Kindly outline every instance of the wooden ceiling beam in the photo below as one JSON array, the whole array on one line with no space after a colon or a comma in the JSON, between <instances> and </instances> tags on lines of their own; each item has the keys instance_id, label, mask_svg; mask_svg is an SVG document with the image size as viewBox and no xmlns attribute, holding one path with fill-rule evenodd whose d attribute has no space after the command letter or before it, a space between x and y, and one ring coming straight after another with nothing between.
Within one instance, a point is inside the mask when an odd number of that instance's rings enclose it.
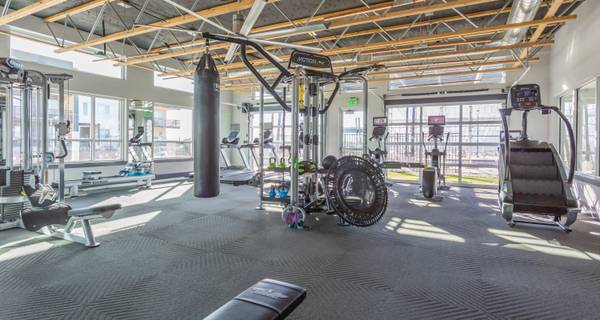
<instances>
[{"instance_id":1,"label":"wooden ceiling beam","mask_svg":"<svg viewBox=\"0 0 600 320\"><path fill-rule=\"evenodd\" d=\"M456 76L474 74L482 73L505 72L515 72L522 71L524 67L506 67L500 68L481 70L465 71L452 72L433 74L414 75L408 76L388 78L369 78L369 82L377 82L397 80L422 79L431 78L435 78L449 76ZM257 82L248 82L239 84L225 85L221 86L221 90L233 90L241 88L255 88L261 85Z\"/></svg>"},{"instance_id":2,"label":"wooden ceiling beam","mask_svg":"<svg viewBox=\"0 0 600 320\"><path fill-rule=\"evenodd\" d=\"M12 22L46 9L62 3L68 0L40 0L25 7L11 12L1 17L0 18L0 26L5 25Z\"/></svg>"},{"instance_id":3,"label":"wooden ceiling beam","mask_svg":"<svg viewBox=\"0 0 600 320\"><path fill-rule=\"evenodd\" d=\"M547 19L551 18L555 16L560 6L566 2L565 0L554 0L549 6L544 18ZM537 41L542 35L545 28L550 24L542 24L537 27L535 31L531 37L532 41ZM520 59L525 59L529 54L529 49L523 49L519 56ZM514 66L516 67L519 63L516 63Z\"/></svg>"},{"instance_id":4,"label":"wooden ceiling beam","mask_svg":"<svg viewBox=\"0 0 600 320\"><path fill-rule=\"evenodd\" d=\"M483 58L481 59L475 59L467 61L453 61L435 62L398 66L391 66L384 71L369 72L368 76L394 74L414 72L434 71L439 70L444 70L468 67L476 67L500 65L507 65L518 61L514 59L492 60L483 59ZM254 75L248 75L228 77L223 74L221 76L221 81L230 81L251 80L255 78ZM267 79L278 77L279 72L270 72L260 73ZM531 63L539 62L539 58L533 58L526 61ZM346 67L334 66L334 69L341 69Z\"/></svg>"},{"instance_id":5,"label":"wooden ceiling beam","mask_svg":"<svg viewBox=\"0 0 600 320\"><path fill-rule=\"evenodd\" d=\"M387 48L399 45L419 44L425 42L430 42L448 39L470 36L478 36L492 34L498 32L510 30L515 28L528 27L546 23L560 23L576 19L575 15L558 18L550 18L539 20L535 20L518 23L508 24L504 24L493 26L447 33L426 35L392 41L382 41L373 43L342 47L324 51L323 54L330 55L334 55L352 52L364 51L374 49Z\"/></svg>"},{"instance_id":6,"label":"wooden ceiling beam","mask_svg":"<svg viewBox=\"0 0 600 320\"><path fill-rule=\"evenodd\" d=\"M435 74L431 74L415 75L398 77L386 78L370 78L368 82L376 82L398 80L419 79L437 77L452 76L456 76L474 74L482 73L505 72L514 72L518 71L523 70L523 67L509 67L490 69L467 71L452 72Z\"/></svg>"},{"instance_id":7,"label":"wooden ceiling beam","mask_svg":"<svg viewBox=\"0 0 600 320\"><path fill-rule=\"evenodd\" d=\"M292 44L307 45L319 42L320 41L334 41L338 39L343 39L355 37L371 35L371 34L381 32L381 29L377 28L369 29L355 32L351 32L340 35L336 35L321 37L317 37L317 39L311 38L294 42ZM424 27L439 23L448 23L465 19L459 15L417 22L413 24L405 24L383 27L383 30L387 32L391 32L408 29L406 28ZM498 13L498 10L488 10L466 14L464 15L470 19L479 18L487 16L492 16ZM278 46L266 46L265 50L272 50L278 48ZM509 13L512 8L506 8L499 13ZM256 50L249 48L247 52L252 54ZM196 60L185 60L184 63L189 63ZM275 37L272 39L279 38L280 37Z\"/></svg>"},{"instance_id":8,"label":"wooden ceiling beam","mask_svg":"<svg viewBox=\"0 0 600 320\"><path fill-rule=\"evenodd\" d=\"M332 13L314 16L312 22L322 20L325 22L340 18L358 15L364 12L364 7L355 7L357 8L347 9L346 13L343 11L337 12L337 16L333 16ZM254 27L253 32L264 31L268 31L306 23L309 18L299 18L301 19L292 20L292 22L283 22L255 28ZM178 44L174 43L161 47L154 48L149 52L154 53L185 47L204 44L203 40L192 40L179 43ZM496 9L462 14L470 19L480 18L482 17L508 13L512 10L510 6L500 11ZM413 27L425 26L431 23L446 23L465 19L459 15L458 15L447 18L440 18L424 21L420 21L414 24ZM377 10L387 9L393 7L394 0L377 5L381 5ZM424 0L413 0L413 4L424 2ZM572 2L576 0L563 0L567 3ZM370 29L371 34L376 29ZM284 36L270 38L273 39L279 38ZM547 4L543 2L542 6L546 6ZM392 29L390 30L386 29L386 31L395 31ZM310 44L314 42L306 42Z\"/></svg>"},{"instance_id":9,"label":"wooden ceiling beam","mask_svg":"<svg viewBox=\"0 0 600 320\"><path fill-rule=\"evenodd\" d=\"M549 46L555 43L552 41L546 41L542 42L529 42L503 46L482 47L478 48L454 51L430 54L419 54L407 56L397 57L386 59L354 62L340 65L349 67L362 66L366 65L379 64L385 65L418 61L458 57L477 55L492 53L506 50L531 47L544 46ZM227 71L232 69L236 69L244 67L243 63L236 64L222 65L217 66L219 71ZM192 71L176 71L172 72L164 73L160 76L188 76L192 74ZM267 64L266 59L260 59L252 61L255 66ZM281 58L285 62L287 57Z\"/></svg>"},{"instance_id":10,"label":"wooden ceiling beam","mask_svg":"<svg viewBox=\"0 0 600 320\"><path fill-rule=\"evenodd\" d=\"M446 33L421 36L393 41L383 41L360 45L350 46L326 50L321 54L330 55L334 55L352 52L367 52L375 50L384 50L395 47L411 45L455 38L486 35L521 27L528 27L543 24L552 24L563 23L577 18L573 15L557 18L551 18L512 24L506 24L483 28ZM120 63L118 65L129 65L149 62L186 55L201 53L205 51L204 47L193 48L181 50L157 56L149 56ZM243 67L243 62L236 62L226 66L226 68L233 69ZM226 48L226 44L216 44L215 46L211 46L211 50ZM252 61L258 63L268 63L267 59L259 59ZM293 44L306 44L306 40L295 42ZM275 48L271 46L266 48L267 50ZM247 51L251 53L255 51L251 49ZM287 57L283 56L279 57L283 59ZM188 63L193 61L186 60ZM395 26L390 28L397 28Z\"/></svg>"},{"instance_id":11,"label":"wooden ceiling beam","mask_svg":"<svg viewBox=\"0 0 600 320\"><path fill-rule=\"evenodd\" d=\"M437 4L415 7L410 9L386 13L381 15L344 21L332 22L329 26L330 29L335 29L349 27L362 24L389 20L403 18L411 16L424 15L440 11L456 9L463 7L487 3L497 1L495 0L455 0Z\"/></svg>"},{"instance_id":12,"label":"wooden ceiling beam","mask_svg":"<svg viewBox=\"0 0 600 320\"><path fill-rule=\"evenodd\" d=\"M109 42L121 40L130 37L142 35L157 30L157 28L169 28L194 22L198 20L198 18L187 13L186 15L175 17L152 23L147 26L140 26L114 33L106 36L100 37L58 49L56 52L64 52L76 50L103 44ZM198 11L197 13L204 17L209 18L248 9L252 7L254 0L241 0L221 5ZM266 0L270 3L280 1L278 0Z\"/></svg>"},{"instance_id":13,"label":"wooden ceiling beam","mask_svg":"<svg viewBox=\"0 0 600 320\"><path fill-rule=\"evenodd\" d=\"M463 20L461 15L454 16L418 22L414 24L404 24L382 28L387 32L391 32L406 29L412 27L420 27L430 25L436 23L446 23ZM155 53L174 48L183 47L187 47L196 44L200 46L192 49L182 50L172 52L165 55L163 59L173 58L179 56L174 52L181 52L181 55L190 54L184 52L191 52L191 54L203 52L203 47L204 41L196 40L181 43L180 46L167 46L153 49L150 53ZM284 22L253 29L253 32L262 32L289 27L307 22L309 18L301 18L293 21L293 25L289 22ZM153 56L142 56L138 58L134 57L125 62L121 62L120 65L127 65L162 60L163 56L151 55ZM333 34L332 36L320 37L316 39L312 38L295 42L295 44L303 45L312 44L321 41L335 41L339 37ZM344 34L340 39L369 35L382 31L377 28L371 29ZM472 19L481 17L494 15L498 13L498 10L488 10L480 12L466 14L467 18ZM336 18L336 16L329 14L319 16L315 16L310 23L328 22L328 20ZM363 24L372 23L377 16L364 20ZM365 11L358 11L357 8L349 9L356 15ZM290 35L285 35L266 38L272 40L288 36ZM387 8L392 6L393 2L382 3L387 5L380 8ZM505 13L510 12L510 8L506 8L499 13ZM278 46L271 46L264 48L270 51ZM249 52L255 51L250 48ZM340 11L335 14L340 14Z\"/></svg>"},{"instance_id":14,"label":"wooden ceiling beam","mask_svg":"<svg viewBox=\"0 0 600 320\"><path fill-rule=\"evenodd\" d=\"M49 23L54 22L65 19L68 16L73 16L93 9L101 6L108 2L112 2L116 0L92 0L77 6L68 9L50 16L44 19L44 21Z\"/></svg>"}]
</instances>

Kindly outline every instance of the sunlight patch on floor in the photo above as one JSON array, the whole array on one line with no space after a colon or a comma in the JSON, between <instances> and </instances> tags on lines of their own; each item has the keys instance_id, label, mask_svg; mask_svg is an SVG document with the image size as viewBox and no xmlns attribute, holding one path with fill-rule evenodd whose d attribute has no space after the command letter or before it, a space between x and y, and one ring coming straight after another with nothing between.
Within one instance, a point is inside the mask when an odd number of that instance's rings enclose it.
<instances>
[{"instance_id":1,"label":"sunlight patch on floor","mask_svg":"<svg viewBox=\"0 0 600 320\"><path fill-rule=\"evenodd\" d=\"M19 240L19 243L15 243L4 245L0 248L0 262L6 261L17 258L46 251L55 246L53 243L47 241L37 242L30 244L24 244L28 241L34 240L39 237L35 237L30 239L26 239L25 242Z\"/></svg>"},{"instance_id":2,"label":"sunlight patch on floor","mask_svg":"<svg viewBox=\"0 0 600 320\"><path fill-rule=\"evenodd\" d=\"M440 204L432 202L432 201L416 199L410 199L407 201L411 204L421 207L437 208L441 207Z\"/></svg>"},{"instance_id":3,"label":"sunlight patch on floor","mask_svg":"<svg viewBox=\"0 0 600 320\"><path fill-rule=\"evenodd\" d=\"M185 184L187 185L179 185L174 187L167 192L156 199L153 201L161 201L165 200L178 198L182 196L187 192L194 186L190 184Z\"/></svg>"},{"instance_id":4,"label":"sunlight patch on floor","mask_svg":"<svg viewBox=\"0 0 600 320\"><path fill-rule=\"evenodd\" d=\"M135 228L145 225L156 217L163 211L160 210L150 212L141 214L137 214L133 216L116 219L103 220L101 223L97 223L92 226L95 236L101 236Z\"/></svg>"},{"instance_id":5,"label":"sunlight patch on floor","mask_svg":"<svg viewBox=\"0 0 600 320\"><path fill-rule=\"evenodd\" d=\"M448 232L425 221L413 219L403 219L394 217L386 224L385 229L396 233L402 235L412 236L431 239L463 243L466 241L462 238Z\"/></svg>"},{"instance_id":6,"label":"sunlight patch on floor","mask_svg":"<svg viewBox=\"0 0 600 320\"><path fill-rule=\"evenodd\" d=\"M562 244L555 240L551 241L545 240L536 236L523 232L507 230L492 229L488 229L488 231L496 236L513 243L503 244L502 247L528 251L535 251L550 255L587 260L593 260L600 261L600 255L595 253L578 250Z\"/></svg>"}]
</instances>

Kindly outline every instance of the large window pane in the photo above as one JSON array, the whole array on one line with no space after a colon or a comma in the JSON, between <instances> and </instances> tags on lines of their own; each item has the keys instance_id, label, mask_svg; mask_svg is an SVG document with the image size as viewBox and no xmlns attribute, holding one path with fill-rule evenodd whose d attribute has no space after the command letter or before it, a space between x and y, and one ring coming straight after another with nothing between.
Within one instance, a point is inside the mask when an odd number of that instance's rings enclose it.
<instances>
[{"instance_id":1,"label":"large window pane","mask_svg":"<svg viewBox=\"0 0 600 320\"><path fill-rule=\"evenodd\" d=\"M71 130L67 138L68 140L85 139L91 139L92 111L92 97L85 95L78 95L76 94L67 96L65 109L66 117L71 123Z\"/></svg>"},{"instance_id":2,"label":"large window pane","mask_svg":"<svg viewBox=\"0 0 600 320\"><path fill-rule=\"evenodd\" d=\"M156 159L173 158L188 158L192 156L192 151L191 147L192 141L192 109L155 104L154 113L154 154Z\"/></svg>"},{"instance_id":3,"label":"large window pane","mask_svg":"<svg viewBox=\"0 0 600 320\"><path fill-rule=\"evenodd\" d=\"M72 162L91 161L91 141L87 140L86 141L74 140L67 140L67 149L69 150L68 157L64 160L68 162Z\"/></svg>"},{"instance_id":4,"label":"large window pane","mask_svg":"<svg viewBox=\"0 0 600 320\"><path fill-rule=\"evenodd\" d=\"M121 100L95 97L95 140L119 140L121 137Z\"/></svg>"},{"instance_id":5,"label":"large window pane","mask_svg":"<svg viewBox=\"0 0 600 320\"><path fill-rule=\"evenodd\" d=\"M582 173L597 174L597 166L596 162L597 150L597 131L598 129L596 121L597 117L596 88L596 81L590 83L578 90L578 105L580 121L580 129L579 140L580 144L578 148L580 159L578 159L579 164L578 166Z\"/></svg>"},{"instance_id":6,"label":"large window pane","mask_svg":"<svg viewBox=\"0 0 600 320\"><path fill-rule=\"evenodd\" d=\"M446 115L445 134L450 133L449 136L444 135L444 142L438 144L438 148L443 151L448 137L446 161L446 177L448 182L459 182L463 184L495 184L497 180L497 146L501 129L499 111L501 103L482 103L480 104L450 105L415 107L392 107L387 110L390 118L389 135L387 146L388 155L387 159L391 161L414 162L425 163L425 158L422 140L425 139L425 146L429 151L434 147L434 143L428 140L428 132L427 117L435 115ZM418 171L407 168L389 173L388 177L405 180L418 180Z\"/></svg>"},{"instance_id":7,"label":"large window pane","mask_svg":"<svg viewBox=\"0 0 600 320\"><path fill-rule=\"evenodd\" d=\"M101 141L99 142L95 142L94 147L94 156L95 160L117 160L121 159L121 141Z\"/></svg>"},{"instance_id":8,"label":"large window pane","mask_svg":"<svg viewBox=\"0 0 600 320\"><path fill-rule=\"evenodd\" d=\"M363 152L362 148L363 146L363 134L364 130L363 125L364 111L346 111L342 113L342 128L343 132L342 155L356 155L360 156Z\"/></svg>"}]
</instances>

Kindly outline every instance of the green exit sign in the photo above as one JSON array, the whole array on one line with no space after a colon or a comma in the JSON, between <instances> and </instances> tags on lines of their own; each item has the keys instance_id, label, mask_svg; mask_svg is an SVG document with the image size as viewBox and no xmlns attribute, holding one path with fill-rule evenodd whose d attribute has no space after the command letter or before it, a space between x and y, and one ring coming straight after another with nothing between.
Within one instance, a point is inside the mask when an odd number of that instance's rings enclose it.
<instances>
[{"instance_id":1,"label":"green exit sign","mask_svg":"<svg viewBox=\"0 0 600 320\"><path fill-rule=\"evenodd\" d=\"M349 107L353 107L358 105L358 98L356 97L351 97L347 99L347 104Z\"/></svg>"}]
</instances>

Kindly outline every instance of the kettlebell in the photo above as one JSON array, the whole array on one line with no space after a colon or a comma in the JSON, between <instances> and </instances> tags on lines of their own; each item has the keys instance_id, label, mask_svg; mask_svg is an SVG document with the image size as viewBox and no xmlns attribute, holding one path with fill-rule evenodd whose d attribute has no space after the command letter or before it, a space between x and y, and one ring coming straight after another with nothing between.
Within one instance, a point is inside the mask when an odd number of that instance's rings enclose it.
<instances>
[{"instance_id":1,"label":"kettlebell","mask_svg":"<svg viewBox=\"0 0 600 320\"><path fill-rule=\"evenodd\" d=\"M276 167L276 162L277 162L276 158L272 157L270 158L269 159L269 169L275 169Z\"/></svg>"},{"instance_id":2,"label":"kettlebell","mask_svg":"<svg viewBox=\"0 0 600 320\"><path fill-rule=\"evenodd\" d=\"M288 188L286 186L282 185L281 184L278 188L279 197L282 199L285 199L287 197L288 193Z\"/></svg>"},{"instance_id":3,"label":"kettlebell","mask_svg":"<svg viewBox=\"0 0 600 320\"><path fill-rule=\"evenodd\" d=\"M279 168L285 169L286 168L286 164L285 159L286 158L282 157L279 162Z\"/></svg>"},{"instance_id":4,"label":"kettlebell","mask_svg":"<svg viewBox=\"0 0 600 320\"><path fill-rule=\"evenodd\" d=\"M274 186L271 186L271 188L268 194L270 198L275 198L276 196L276 190Z\"/></svg>"}]
</instances>

